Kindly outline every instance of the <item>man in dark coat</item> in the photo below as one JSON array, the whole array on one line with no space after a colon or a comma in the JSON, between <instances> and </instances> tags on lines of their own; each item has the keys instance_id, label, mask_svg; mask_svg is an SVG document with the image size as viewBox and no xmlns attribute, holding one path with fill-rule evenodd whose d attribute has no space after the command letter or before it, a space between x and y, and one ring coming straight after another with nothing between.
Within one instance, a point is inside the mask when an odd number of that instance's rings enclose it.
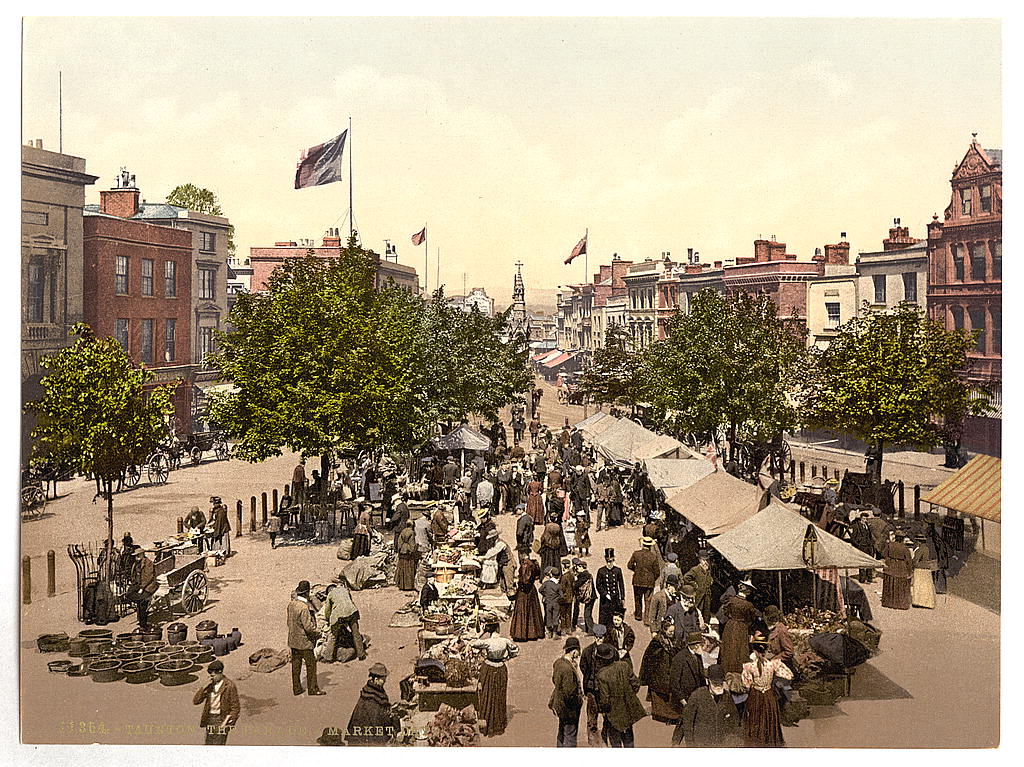
<instances>
[{"instance_id":1,"label":"man in dark coat","mask_svg":"<svg viewBox=\"0 0 1024 767\"><path fill-rule=\"evenodd\" d=\"M635 633L632 627L624 621L625 608L620 608L612 614L611 622L608 626L605 641L615 647L618 652L618 658L627 660L632 665L631 651L635 643Z\"/></svg>"},{"instance_id":2,"label":"man in dark coat","mask_svg":"<svg viewBox=\"0 0 1024 767\"><path fill-rule=\"evenodd\" d=\"M547 638L554 638L559 630L561 590L557 577L557 571L549 565L544 571L544 580L539 589L540 598L544 609L544 621Z\"/></svg>"},{"instance_id":3,"label":"man in dark coat","mask_svg":"<svg viewBox=\"0 0 1024 767\"><path fill-rule=\"evenodd\" d=\"M870 516L870 512L862 511L850 527L850 542L854 547L870 556L874 556L874 545L871 530L866 521ZM859 569L858 580L862 583L872 583L874 579L874 571L869 568Z\"/></svg>"},{"instance_id":4,"label":"man in dark coat","mask_svg":"<svg viewBox=\"0 0 1024 767\"><path fill-rule=\"evenodd\" d=\"M740 734L740 717L732 696L725 688L725 671L716 663L707 669L707 686L698 687L689 697L680 722L673 736L672 743L677 746L685 741L686 747L730 747L742 745Z\"/></svg>"},{"instance_id":5,"label":"man in dark coat","mask_svg":"<svg viewBox=\"0 0 1024 767\"><path fill-rule=\"evenodd\" d=\"M360 692L360 696L354 708L349 721L345 740L351 745L385 745L399 732L400 720L393 714L388 696L384 688L388 671L382 663L375 663L370 667L368 680Z\"/></svg>"},{"instance_id":6,"label":"man in dark coat","mask_svg":"<svg viewBox=\"0 0 1024 767\"><path fill-rule=\"evenodd\" d=\"M576 628L573 618L573 607L576 596L575 591L576 572L569 557L564 557L561 562L562 569L559 579L560 592L559 601L559 635L569 635L575 632Z\"/></svg>"},{"instance_id":7,"label":"man in dark coat","mask_svg":"<svg viewBox=\"0 0 1024 767\"><path fill-rule=\"evenodd\" d=\"M214 496L210 499L212 505L209 518L209 525L212 529L210 541L216 540L219 547L226 548L228 554L231 555L231 548L230 535L231 527L228 516L228 507L222 501L220 497Z\"/></svg>"},{"instance_id":8,"label":"man in dark coat","mask_svg":"<svg viewBox=\"0 0 1024 767\"><path fill-rule=\"evenodd\" d=\"M937 564L937 569L932 572L933 580L936 594L945 594L947 590L947 580L949 564L949 559L952 554L952 547L944 538L938 515L931 511L926 517L928 524L927 538L931 557Z\"/></svg>"},{"instance_id":9,"label":"man in dark coat","mask_svg":"<svg viewBox=\"0 0 1024 767\"><path fill-rule=\"evenodd\" d=\"M153 596L158 588L158 582L153 561L148 558L144 550L132 544L135 552L138 556L137 571L137 588L136 597L137 615L140 627L145 630L148 626L148 618L149 606Z\"/></svg>"},{"instance_id":10,"label":"man in dark coat","mask_svg":"<svg viewBox=\"0 0 1024 767\"><path fill-rule=\"evenodd\" d=\"M240 712L239 696L235 684L224 676L224 663L218 659L211 662L207 669L210 680L208 684L201 688L194 694L193 705L204 704L199 726L205 730L205 745L225 745L230 730L237 722Z\"/></svg>"},{"instance_id":11,"label":"man in dark coat","mask_svg":"<svg viewBox=\"0 0 1024 767\"><path fill-rule=\"evenodd\" d=\"M605 715L604 724L604 733L610 747L634 747L633 725L648 715L636 694L640 687L639 679L633 671L631 664L625 660L615 660L615 649L607 644L601 644L596 651L597 659L609 663L597 673L598 690L597 699L599 710Z\"/></svg>"},{"instance_id":12,"label":"man in dark coat","mask_svg":"<svg viewBox=\"0 0 1024 767\"><path fill-rule=\"evenodd\" d=\"M578 666L581 655L580 641L574 637L570 637L566 640L563 650L563 655L553 663L552 683L554 688L548 705L558 718L558 730L556 740L556 747L576 747L579 722L583 701L583 692L581 684L581 674Z\"/></svg>"},{"instance_id":13,"label":"man in dark coat","mask_svg":"<svg viewBox=\"0 0 1024 767\"><path fill-rule=\"evenodd\" d=\"M694 598L695 594L693 587L688 584L684 584L679 587L678 600L669 604L666 613L667 617L672 618L676 626L677 636L680 640L690 633L699 632L703 629L701 613L696 609Z\"/></svg>"},{"instance_id":14,"label":"man in dark coat","mask_svg":"<svg viewBox=\"0 0 1024 767\"><path fill-rule=\"evenodd\" d=\"M688 570L682 578L681 583L690 585L694 591L694 601L696 609L700 612L705 622L709 621L711 616L711 592L714 581L711 571L710 562L710 552L706 549L701 549L698 553L698 564Z\"/></svg>"},{"instance_id":15,"label":"man in dark coat","mask_svg":"<svg viewBox=\"0 0 1024 767\"><path fill-rule=\"evenodd\" d=\"M594 579L587 569L585 561L578 558L572 560L572 564L575 574L574 592L575 596L572 618L572 625L574 629L578 627L580 613L583 613L584 629L587 634L592 634L594 625L593 614L593 605L597 598L594 586Z\"/></svg>"},{"instance_id":16,"label":"man in dark coat","mask_svg":"<svg viewBox=\"0 0 1024 767\"><path fill-rule=\"evenodd\" d=\"M519 504L519 510L523 513L517 518L516 527L516 549L520 562L531 554L534 537L534 523L533 518L526 508L526 504Z\"/></svg>"},{"instance_id":17,"label":"man in dark coat","mask_svg":"<svg viewBox=\"0 0 1024 767\"><path fill-rule=\"evenodd\" d=\"M613 548L605 548L605 555L606 564L598 569L595 580L595 586L600 600L599 605L599 617L598 622L606 626L611 624L612 614L620 608L624 609L624 599L625 591L622 570L615 565L615 553Z\"/></svg>"},{"instance_id":18,"label":"man in dark coat","mask_svg":"<svg viewBox=\"0 0 1024 767\"><path fill-rule=\"evenodd\" d=\"M659 556L653 551L654 539L646 536L640 539L641 548L633 553L626 567L633 572L632 582L634 598L634 618L638 621L644 621L646 616L644 607L645 601L649 599L661 573L661 561Z\"/></svg>"},{"instance_id":19,"label":"man in dark coat","mask_svg":"<svg viewBox=\"0 0 1024 767\"><path fill-rule=\"evenodd\" d=\"M586 701L588 746L593 747L598 747L602 745L602 737L598 727L598 715L597 694L598 690L597 673L603 666L595 654L599 646L603 644L606 634L606 629L603 624L594 624L592 631L596 640L583 649L580 657L579 666L581 672L584 696ZM613 648L612 658L616 657Z\"/></svg>"},{"instance_id":20,"label":"man in dark coat","mask_svg":"<svg viewBox=\"0 0 1024 767\"><path fill-rule=\"evenodd\" d=\"M288 645L291 653L292 687L294 695L301 695L303 691L301 683L301 670L304 662L306 668L306 678L308 695L322 695L327 694L318 689L316 663L314 647L319 635L313 609L309 601L310 585L308 581L304 580L297 585L294 596L287 608Z\"/></svg>"},{"instance_id":21,"label":"man in dark coat","mask_svg":"<svg viewBox=\"0 0 1024 767\"><path fill-rule=\"evenodd\" d=\"M700 650L703 643L703 636L699 633L690 633L684 637L685 643L673 657L670 673L671 685L674 694L677 699L683 701L688 700L694 691L705 684L705 677L703 661L700 655Z\"/></svg>"}]
</instances>

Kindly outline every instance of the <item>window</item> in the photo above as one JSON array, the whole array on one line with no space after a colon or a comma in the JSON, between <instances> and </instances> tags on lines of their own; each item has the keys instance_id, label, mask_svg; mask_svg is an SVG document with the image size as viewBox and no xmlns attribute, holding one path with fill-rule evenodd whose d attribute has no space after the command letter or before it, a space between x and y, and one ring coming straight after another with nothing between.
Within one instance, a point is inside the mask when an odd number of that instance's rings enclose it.
<instances>
[{"instance_id":1,"label":"window","mask_svg":"<svg viewBox=\"0 0 1024 767\"><path fill-rule=\"evenodd\" d=\"M210 269L199 269L200 279L200 298L205 299L216 299L215 289L216 270Z\"/></svg>"},{"instance_id":2,"label":"window","mask_svg":"<svg viewBox=\"0 0 1024 767\"><path fill-rule=\"evenodd\" d=\"M177 297L176 282L176 262L172 261L165 261L165 287L164 291L166 297Z\"/></svg>"},{"instance_id":3,"label":"window","mask_svg":"<svg viewBox=\"0 0 1024 767\"><path fill-rule=\"evenodd\" d=\"M961 245L952 245L951 247L956 281L963 282L965 278L964 251L965 247Z\"/></svg>"},{"instance_id":4,"label":"window","mask_svg":"<svg viewBox=\"0 0 1024 767\"><path fill-rule=\"evenodd\" d=\"M168 318L165 322L165 349L164 358L165 362L172 362L175 358L176 334L176 318Z\"/></svg>"},{"instance_id":5,"label":"window","mask_svg":"<svg viewBox=\"0 0 1024 767\"><path fill-rule=\"evenodd\" d=\"M121 345L125 352L129 352L129 319L125 318L118 318L115 322L115 338Z\"/></svg>"},{"instance_id":6,"label":"window","mask_svg":"<svg viewBox=\"0 0 1024 767\"><path fill-rule=\"evenodd\" d=\"M874 275L872 276L874 288L874 304L886 304L886 275Z\"/></svg>"},{"instance_id":7,"label":"window","mask_svg":"<svg viewBox=\"0 0 1024 767\"><path fill-rule=\"evenodd\" d=\"M961 214L965 216L970 216L972 212L971 207L971 197L972 191L969 187L960 191L961 203Z\"/></svg>"},{"instance_id":8,"label":"window","mask_svg":"<svg viewBox=\"0 0 1024 767\"><path fill-rule=\"evenodd\" d=\"M962 307L958 306L952 306L951 311L955 330L964 330L964 312Z\"/></svg>"},{"instance_id":9,"label":"window","mask_svg":"<svg viewBox=\"0 0 1024 767\"><path fill-rule=\"evenodd\" d=\"M986 251L984 243L975 243L970 246L971 275L973 280L985 281L986 276Z\"/></svg>"},{"instance_id":10,"label":"window","mask_svg":"<svg viewBox=\"0 0 1024 767\"><path fill-rule=\"evenodd\" d=\"M27 321L34 323L44 323L45 292L46 274L45 263L42 258L33 258L30 262L28 272Z\"/></svg>"},{"instance_id":11,"label":"window","mask_svg":"<svg viewBox=\"0 0 1024 767\"><path fill-rule=\"evenodd\" d=\"M214 327L199 327L200 362L205 360L206 356L214 351Z\"/></svg>"},{"instance_id":12,"label":"window","mask_svg":"<svg viewBox=\"0 0 1024 767\"><path fill-rule=\"evenodd\" d=\"M902 275L904 290L904 301L912 303L917 303L917 276L915 272L907 272Z\"/></svg>"},{"instance_id":13,"label":"window","mask_svg":"<svg viewBox=\"0 0 1024 767\"><path fill-rule=\"evenodd\" d=\"M992 252L992 279L1001 279L1001 265L1002 261L1001 256L1001 241L995 241L990 244Z\"/></svg>"},{"instance_id":14,"label":"window","mask_svg":"<svg viewBox=\"0 0 1024 767\"><path fill-rule=\"evenodd\" d=\"M830 302L825 304L827 316L827 327L836 328L840 326L841 322L841 317L840 304Z\"/></svg>"},{"instance_id":15,"label":"window","mask_svg":"<svg viewBox=\"0 0 1024 767\"><path fill-rule=\"evenodd\" d=\"M129 291L128 286L129 271L128 256L116 256L115 263L115 293L119 295L127 295Z\"/></svg>"},{"instance_id":16,"label":"window","mask_svg":"<svg viewBox=\"0 0 1024 767\"><path fill-rule=\"evenodd\" d=\"M1001 307L991 307L990 312L992 323L992 353L1001 355Z\"/></svg>"},{"instance_id":17,"label":"window","mask_svg":"<svg viewBox=\"0 0 1024 767\"><path fill-rule=\"evenodd\" d=\"M982 213L992 213L992 189L991 185L982 185L980 188L980 208Z\"/></svg>"},{"instance_id":18,"label":"window","mask_svg":"<svg viewBox=\"0 0 1024 767\"><path fill-rule=\"evenodd\" d=\"M982 307L973 307L968 309L972 328L973 331L979 331L976 343L976 351L983 353L986 351L986 330L985 309Z\"/></svg>"},{"instance_id":19,"label":"window","mask_svg":"<svg viewBox=\"0 0 1024 767\"><path fill-rule=\"evenodd\" d=\"M140 350L139 354L141 362L149 364L153 362L153 319L142 319L140 322Z\"/></svg>"},{"instance_id":20,"label":"window","mask_svg":"<svg viewBox=\"0 0 1024 767\"><path fill-rule=\"evenodd\" d=\"M200 243L200 250L203 251L211 252L215 250L215 234L206 232L201 232L200 235L201 238Z\"/></svg>"},{"instance_id":21,"label":"window","mask_svg":"<svg viewBox=\"0 0 1024 767\"><path fill-rule=\"evenodd\" d=\"M153 296L153 275L154 261L151 259L142 259L141 266L141 294L144 296Z\"/></svg>"}]
</instances>

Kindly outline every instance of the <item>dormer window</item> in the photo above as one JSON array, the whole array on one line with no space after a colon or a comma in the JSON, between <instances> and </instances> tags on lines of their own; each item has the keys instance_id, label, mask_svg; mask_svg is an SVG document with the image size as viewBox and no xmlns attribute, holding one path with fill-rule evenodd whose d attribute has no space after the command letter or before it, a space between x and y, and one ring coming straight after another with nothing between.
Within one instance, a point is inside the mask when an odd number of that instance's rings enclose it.
<instances>
[{"instance_id":1,"label":"dormer window","mask_svg":"<svg viewBox=\"0 0 1024 767\"><path fill-rule=\"evenodd\" d=\"M961 214L964 216L970 216L972 213L971 195L973 191L969 188L965 188L960 191L961 201Z\"/></svg>"}]
</instances>

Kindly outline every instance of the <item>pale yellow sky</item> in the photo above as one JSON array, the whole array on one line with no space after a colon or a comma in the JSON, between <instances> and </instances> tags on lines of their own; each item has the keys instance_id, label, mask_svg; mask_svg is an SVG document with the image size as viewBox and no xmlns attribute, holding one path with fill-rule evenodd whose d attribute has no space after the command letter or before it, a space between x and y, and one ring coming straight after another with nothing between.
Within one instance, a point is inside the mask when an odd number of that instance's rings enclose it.
<instances>
[{"instance_id":1,"label":"pale yellow sky","mask_svg":"<svg viewBox=\"0 0 1024 767\"><path fill-rule=\"evenodd\" d=\"M285 239L318 238L348 210L347 183L294 191L294 167L302 150L340 133L352 116L356 223L364 244L382 252L385 237L398 244L400 260L423 270L423 250L408 239L427 222L430 238L429 285L434 288L437 248L448 293L461 292L462 280L507 297L515 261L523 260L527 286L548 288L583 279L583 258L566 268L561 262L589 226L591 272L614 252L635 260L669 251L679 258L692 246L708 261L751 254L755 237L775 235L803 260L845 230L855 251L877 249L895 216L922 238L925 224L948 203L949 175L976 130L985 147L1002 147L1000 26L998 21L671 19L335 19L51 18L25 20L22 140L41 138L48 149L57 149L57 72L64 70L64 151L87 158L88 170L102 178L86 195L94 203L122 165L135 174L146 200L158 201L179 182L213 188L236 228L239 251Z\"/></svg>"}]
</instances>

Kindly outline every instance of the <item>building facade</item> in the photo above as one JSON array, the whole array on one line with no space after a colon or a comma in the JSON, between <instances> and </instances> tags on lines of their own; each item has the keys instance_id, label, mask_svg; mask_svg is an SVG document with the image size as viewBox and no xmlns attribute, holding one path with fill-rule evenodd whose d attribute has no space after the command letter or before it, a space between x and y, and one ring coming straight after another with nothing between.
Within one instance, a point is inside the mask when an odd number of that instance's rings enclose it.
<instances>
[{"instance_id":1,"label":"building facade","mask_svg":"<svg viewBox=\"0 0 1024 767\"><path fill-rule=\"evenodd\" d=\"M941 222L936 215L928 227L929 282L927 296L929 315L948 328L979 332L975 348L968 354L968 365L964 373L966 380L990 388L996 412L989 417L967 419L962 443L967 449L992 455L1001 455L1002 350L1002 149L983 149L975 137L963 158L955 167L950 180L951 199Z\"/></svg>"},{"instance_id":2,"label":"building facade","mask_svg":"<svg viewBox=\"0 0 1024 767\"><path fill-rule=\"evenodd\" d=\"M132 176L123 171L113 189L101 192L101 202L97 210L86 209L83 226L83 312L85 321L99 336L112 336L120 342L134 362L151 369L156 375L153 385L177 382L173 397L175 431L185 433L193 430L192 393L194 369L192 347L192 233L187 230L155 224L132 217L138 211L139 191Z\"/></svg>"},{"instance_id":3,"label":"building facade","mask_svg":"<svg viewBox=\"0 0 1024 767\"><path fill-rule=\"evenodd\" d=\"M485 289L481 287L475 287L466 295L456 295L450 296L447 300L447 304L452 307L457 308L466 313L470 313L474 308L486 317L494 317L494 299L487 296Z\"/></svg>"},{"instance_id":4,"label":"building facade","mask_svg":"<svg viewBox=\"0 0 1024 767\"><path fill-rule=\"evenodd\" d=\"M820 276L824 273L823 265L828 257L818 257L810 262L800 262L795 255L786 253L786 244L772 240L757 239L754 243L754 256L737 258L735 266L724 267L723 279L725 290L729 293L745 292L754 295L767 295L775 304L779 317L787 319L792 317L803 324L807 322L807 291L806 284L810 279ZM850 244L843 242L835 246L837 255L845 247L847 264Z\"/></svg>"},{"instance_id":5,"label":"building facade","mask_svg":"<svg viewBox=\"0 0 1024 767\"><path fill-rule=\"evenodd\" d=\"M626 286L627 304L627 325L636 348L645 348L658 339L658 316L660 303L658 285L665 274L675 266L668 253L663 253L659 260L650 259L631 265L623 277Z\"/></svg>"}]
</instances>

